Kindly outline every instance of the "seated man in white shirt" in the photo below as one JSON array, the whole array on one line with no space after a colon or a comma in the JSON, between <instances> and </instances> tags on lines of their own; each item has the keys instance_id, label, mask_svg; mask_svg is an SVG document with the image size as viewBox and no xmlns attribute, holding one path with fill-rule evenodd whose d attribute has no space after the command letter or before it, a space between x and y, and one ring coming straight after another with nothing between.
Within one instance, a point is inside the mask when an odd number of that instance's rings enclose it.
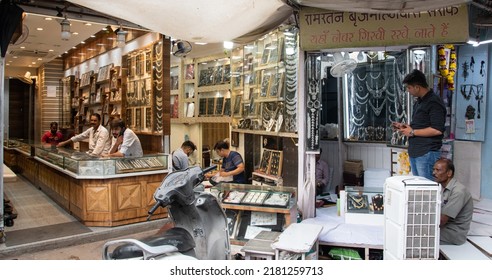
<instances>
[{"instance_id":1,"label":"seated man in white shirt","mask_svg":"<svg viewBox=\"0 0 492 280\"><path fill-rule=\"evenodd\" d=\"M111 132L113 136L111 150L107 156L112 157L143 157L143 152L142 147L139 139L137 135L130 129L126 127L124 121L120 119L114 119L110 124Z\"/></svg>"},{"instance_id":2,"label":"seated man in white shirt","mask_svg":"<svg viewBox=\"0 0 492 280\"><path fill-rule=\"evenodd\" d=\"M97 113L93 113L90 117L90 128L83 132L65 141L59 143L56 147L62 147L70 143L78 142L89 138L89 150L86 152L90 155L95 156L99 156L103 154L107 154L109 152L111 145L111 141L108 130L103 126L101 124L101 116Z\"/></svg>"}]
</instances>

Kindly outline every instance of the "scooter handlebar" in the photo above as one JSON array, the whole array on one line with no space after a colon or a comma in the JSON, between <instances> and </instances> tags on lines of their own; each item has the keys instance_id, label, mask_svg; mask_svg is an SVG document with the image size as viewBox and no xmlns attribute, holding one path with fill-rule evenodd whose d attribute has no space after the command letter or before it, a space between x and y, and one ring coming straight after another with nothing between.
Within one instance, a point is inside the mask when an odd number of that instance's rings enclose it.
<instances>
[{"instance_id":1,"label":"scooter handlebar","mask_svg":"<svg viewBox=\"0 0 492 280\"><path fill-rule=\"evenodd\" d=\"M154 212L161 206L161 202L159 201L157 201L148 212L149 216L148 214L147 221L149 221Z\"/></svg>"}]
</instances>

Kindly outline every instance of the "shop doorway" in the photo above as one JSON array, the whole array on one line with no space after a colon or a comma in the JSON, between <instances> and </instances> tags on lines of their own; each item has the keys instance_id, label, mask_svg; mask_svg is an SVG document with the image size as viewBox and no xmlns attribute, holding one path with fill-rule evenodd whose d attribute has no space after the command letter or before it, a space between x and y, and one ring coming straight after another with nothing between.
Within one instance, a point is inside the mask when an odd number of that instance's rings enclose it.
<instances>
[{"instance_id":1,"label":"shop doorway","mask_svg":"<svg viewBox=\"0 0 492 280\"><path fill-rule=\"evenodd\" d=\"M30 142L34 140L34 93L36 81L34 79L32 84L28 84L17 79L9 79L9 110L8 117L9 121L8 130L8 137L11 138L24 139Z\"/></svg>"}]
</instances>

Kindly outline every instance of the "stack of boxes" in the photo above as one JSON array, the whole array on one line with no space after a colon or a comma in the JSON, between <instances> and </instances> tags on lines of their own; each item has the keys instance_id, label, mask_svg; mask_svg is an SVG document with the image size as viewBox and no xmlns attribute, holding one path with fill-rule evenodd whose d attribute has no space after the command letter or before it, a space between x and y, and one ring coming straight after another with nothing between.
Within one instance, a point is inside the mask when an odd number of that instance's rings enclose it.
<instances>
[{"instance_id":1,"label":"stack of boxes","mask_svg":"<svg viewBox=\"0 0 492 280\"><path fill-rule=\"evenodd\" d=\"M364 171L363 164L362 160L347 160L344 162L343 169L343 176L344 186L364 186Z\"/></svg>"}]
</instances>

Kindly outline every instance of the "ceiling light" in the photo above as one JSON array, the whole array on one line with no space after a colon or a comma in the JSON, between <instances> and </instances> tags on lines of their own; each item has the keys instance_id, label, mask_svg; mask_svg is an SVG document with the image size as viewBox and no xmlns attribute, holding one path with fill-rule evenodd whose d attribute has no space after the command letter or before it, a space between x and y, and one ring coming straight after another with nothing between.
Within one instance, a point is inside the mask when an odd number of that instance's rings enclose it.
<instances>
[{"instance_id":1,"label":"ceiling light","mask_svg":"<svg viewBox=\"0 0 492 280\"><path fill-rule=\"evenodd\" d=\"M200 45L207 45L207 43L203 42L196 42L193 44Z\"/></svg>"},{"instance_id":2,"label":"ceiling light","mask_svg":"<svg viewBox=\"0 0 492 280\"><path fill-rule=\"evenodd\" d=\"M233 47L233 42L228 41L224 41L223 44L224 48L227 49L231 50Z\"/></svg>"},{"instance_id":3,"label":"ceiling light","mask_svg":"<svg viewBox=\"0 0 492 280\"><path fill-rule=\"evenodd\" d=\"M45 17L44 19L48 21L51 21L53 19L50 17Z\"/></svg>"},{"instance_id":4,"label":"ceiling light","mask_svg":"<svg viewBox=\"0 0 492 280\"><path fill-rule=\"evenodd\" d=\"M88 22L84 24L87 26L91 26L92 24Z\"/></svg>"},{"instance_id":5,"label":"ceiling light","mask_svg":"<svg viewBox=\"0 0 492 280\"><path fill-rule=\"evenodd\" d=\"M479 47L477 46L490 43L492 43L492 40L478 41L471 40L467 41L467 43L475 47Z\"/></svg>"},{"instance_id":6,"label":"ceiling light","mask_svg":"<svg viewBox=\"0 0 492 280\"><path fill-rule=\"evenodd\" d=\"M38 27L37 30L39 31L43 31L43 28Z\"/></svg>"},{"instance_id":7,"label":"ceiling light","mask_svg":"<svg viewBox=\"0 0 492 280\"><path fill-rule=\"evenodd\" d=\"M71 34L75 35L79 35L79 33L78 32L74 32Z\"/></svg>"},{"instance_id":8,"label":"ceiling light","mask_svg":"<svg viewBox=\"0 0 492 280\"><path fill-rule=\"evenodd\" d=\"M53 49L49 49L49 52L53 52L54 50Z\"/></svg>"},{"instance_id":9,"label":"ceiling light","mask_svg":"<svg viewBox=\"0 0 492 280\"><path fill-rule=\"evenodd\" d=\"M62 40L69 40L70 36L71 36L70 29L70 22L68 21L66 15L65 18L60 22L61 28L61 36Z\"/></svg>"},{"instance_id":10,"label":"ceiling light","mask_svg":"<svg viewBox=\"0 0 492 280\"><path fill-rule=\"evenodd\" d=\"M117 38L117 46L120 47L120 48L125 46L126 42L126 36L128 33L127 31L123 30L123 29L120 25L120 28L116 30Z\"/></svg>"}]
</instances>

